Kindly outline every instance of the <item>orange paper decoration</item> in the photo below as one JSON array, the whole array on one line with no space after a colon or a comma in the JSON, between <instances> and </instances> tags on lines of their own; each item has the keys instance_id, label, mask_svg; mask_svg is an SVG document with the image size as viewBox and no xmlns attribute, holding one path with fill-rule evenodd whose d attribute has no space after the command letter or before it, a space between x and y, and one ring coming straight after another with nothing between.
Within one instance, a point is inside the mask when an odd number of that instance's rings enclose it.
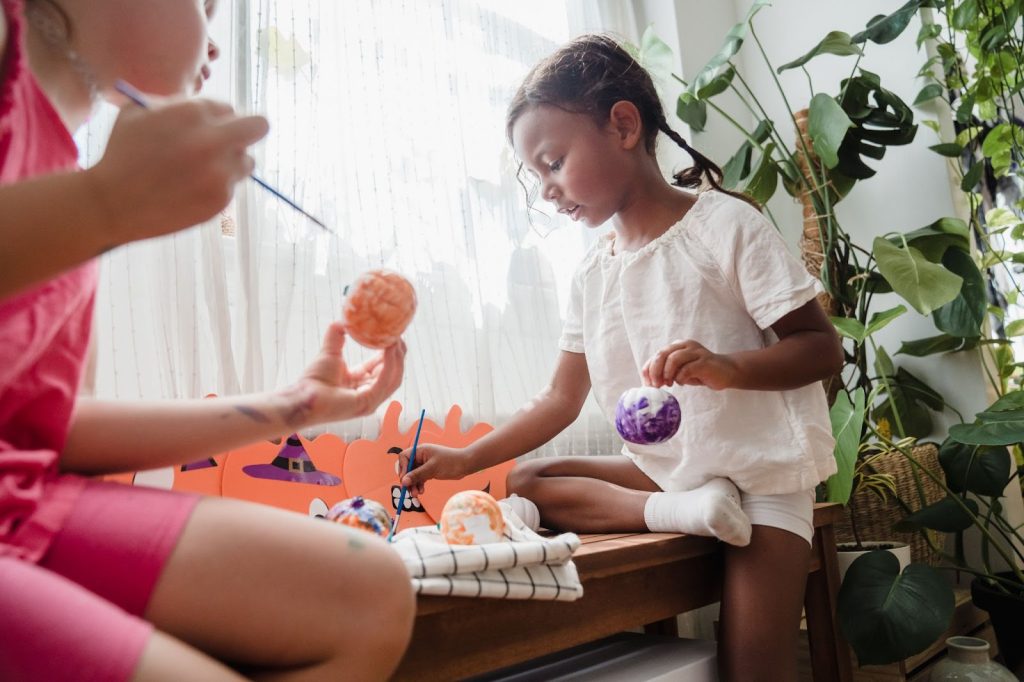
<instances>
[{"instance_id":1,"label":"orange paper decoration","mask_svg":"<svg viewBox=\"0 0 1024 682\"><path fill-rule=\"evenodd\" d=\"M479 490L488 493L497 500L507 496L506 479L509 471L513 468L515 461L509 460L469 475L459 480L432 480L427 482L423 492L419 497L426 510L433 518L440 519L444 507L450 497L456 493L465 490ZM452 405L446 418L443 430L438 430L436 426L428 431L426 422L420 443L433 443L458 448L466 447L494 429L491 425L481 422L473 424L468 431L462 432L460 424L463 410L457 405Z\"/></svg>"},{"instance_id":2,"label":"orange paper decoration","mask_svg":"<svg viewBox=\"0 0 1024 682\"><path fill-rule=\"evenodd\" d=\"M261 442L228 452L223 468L222 496L258 502L314 516L324 516L330 507L349 496L342 474L342 464L347 446L345 442L333 434L322 434L312 441L299 437L300 446L308 458L300 461L289 448L287 438L280 444ZM264 468L272 466L295 473L291 479L268 477ZM314 472L322 475L311 477Z\"/></svg>"},{"instance_id":3,"label":"orange paper decoration","mask_svg":"<svg viewBox=\"0 0 1024 682\"><path fill-rule=\"evenodd\" d=\"M223 464L226 458L225 453L202 461L174 467L174 481L172 490L193 492L211 496L220 496L222 492Z\"/></svg>"},{"instance_id":4,"label":"orange paper decoration","mask_svg":"<svg viewBox=\"0 0 1024 682\"><path fill-rule=\"evenodd\" d=\"M364 272L347 290L343 306L342 322L349 336L365 347L379 349L386 348L397 342L412 319L417 306L417 300L414 288L407 279L397 272L381 269Z\"/></svg>"},{"instance_id":5,"label":"orange paper decoration","mask_svg":"<svg viewBox=\"0 0 1024 682\"><path fill-rule=\"evenodd\" d=\"M404 433L399 427L398 422L402 407L397 401L392 401L386 410L378 438L374 440L358 439L348 445L343 469L345 481L351 493L382 504L393 517L396 513L400 490L400 478L398 468L398 453L412 446L416 427L415 421ZM437 522L424 509L419 499L407 492L398 530L427 525L433 525ZM421 437L432 428L439 428L425 419Z\"/></svg>"},{"instance_id":6,"label":"orange paper decoration","mask_svg":"<svg viewBox=\"0 0 1024 682\"><path fill-rule=\"evenodd\" d=\"M374 440L360 439L349 444L330 433L319 436L312 441L295 435L293 446L284 438L278 443L263 441L209 458L145 473L112 475L103 478L129 484L145 481L150 485L217 496L231 497L270 505L324 518L332 505L356 495L381 503L391 516L396 513L401 488L397 454L412 447L417 424L414 420L404 432L398 423L403 407L395 400L387 408L378 437ZM463 490L485 491L496 498L506 497L506 475L515 462L509 461L470 475L458 481L429 480L422 496L407 494L399 529L436 524L449 497ZM443 427L431 419L424 419L420 441L462 449L493 429L489 424L477 423L464 433L460 426L462 410L456 404L449 409Z\"/></svg>"}]
</instances>

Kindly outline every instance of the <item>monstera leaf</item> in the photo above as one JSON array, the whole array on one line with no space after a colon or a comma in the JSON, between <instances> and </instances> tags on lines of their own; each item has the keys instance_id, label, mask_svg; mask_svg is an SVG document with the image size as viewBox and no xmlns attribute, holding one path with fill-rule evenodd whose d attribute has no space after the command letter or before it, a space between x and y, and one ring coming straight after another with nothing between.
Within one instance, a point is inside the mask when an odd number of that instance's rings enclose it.
<instances>
[{"instance_id":1,"label":"monstera leaf","mask_svg":"<svg viewBox=\"0 0 1024 682\"><path fill-rule=\"evenodd\" d=\"M976 494L997 497L1001 496L1008 482L1012 461L1009 451L1003 446L978 446L961 443L949 438L941 446L939 452L939 462L945 474L947 484L952 491L957 493L970 492Z\"/></svg>"},{"instance_id":2,"label":"monstera leaf","mask_svg":"<svg viewBox=\"0 0 1024 682\"><path fill-rule=\"evenodd\" d=\"M882 159L887 147L910 144L916 135L917 125L913 123L913 111L897 95L881 87L879 76L860 68L860 75L843 81L841 85L841 95L835 99L851 121L852 127L848 130L838 151L838 161L831 174L839 177L857 180L871 177L876 173L861 157L877 160Z\"/></svg>"},{"instance_id":3,"label":"monstera leaf","mask_svg":"<svg viewBox=\"0 0 1024 682\"><path fill-rule=\"evenodd\" d=\"M837 610L841 629L856 653L859 665L884 664L900 661L922 651L934 642L948 626L953 613L955 601L952 589L946 580L936 569L924 564L910 564L901 574L898 559L890 552L881 550L868 553L854 560L845 576L839 592Z\"/></svg>"},{"instance_id":4,"label":"monstera leaf","mask_svg":"<svg viewBox=\"0 0 1024 682\"><path fill-rule=\"evenodd\" d=\"M873 253L878 265L878 269L895 291L920 313L926 315L955 299L960 293L964 280L942 265L930 262L922 252L912 246L898 246L883 237L877 237L873 243Z\"/></svg>"},{"instance_id":5,"label":"monstera leaf","mask_svg":"<svg viewBox=\"0 0 1024 682\"><path fill-rule=\"evenodd\" d=\"M877 422L884 419L889 423L893 431L901 437L909 436L922 437L926 436L933 430L932 411L941 412L946 406L940 394L904 368L896 368L883 348L879 347L875 364L885 400L872 410L872 417Z\"/></svg>"}]
</instances>

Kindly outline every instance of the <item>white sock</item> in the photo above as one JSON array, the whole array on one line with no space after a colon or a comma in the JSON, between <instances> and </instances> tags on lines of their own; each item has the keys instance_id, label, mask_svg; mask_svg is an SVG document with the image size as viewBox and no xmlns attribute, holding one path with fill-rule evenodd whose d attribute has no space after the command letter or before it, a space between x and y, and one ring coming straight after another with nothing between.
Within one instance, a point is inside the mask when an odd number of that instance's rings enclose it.
<instances>
[{"instance_id":1,"label":"white sock","mask_svg":"<svg viewBox=\"0 0 1024 682\"><path fill-rule=\"evenodd\" d=\"M535 503L528 499L513 493L507 498L500 500L498 504L503 504L509 508L523 523L527 527L533 531L537 531L540 527L540 519L539 510Z\"/></svg>"},{"instance_id":2,"label":"white sock","mask_svg":"<svg viewBox=\"0 0 1024 682\"><path fill-rule=\"evenodd\" d=\"M750 543L751 527L749 519L741 509L739 492L732 482L724 478L716 478L696 489L683 492L660 492L651 494L646 503L644 513L645 522L651 532L672 532L715 537L732 545L744 546Z\"/></svg>"}]
</instances>

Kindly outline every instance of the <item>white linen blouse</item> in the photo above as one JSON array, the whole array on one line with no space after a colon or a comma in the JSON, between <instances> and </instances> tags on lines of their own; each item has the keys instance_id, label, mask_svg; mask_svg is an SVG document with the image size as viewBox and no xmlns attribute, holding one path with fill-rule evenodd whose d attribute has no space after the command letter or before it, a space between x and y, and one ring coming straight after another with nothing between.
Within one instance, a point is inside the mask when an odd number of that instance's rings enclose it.
<instances>
[{"instance_id":1,"label":"white linen blouse","mask_svg":"<svg viewBox=\"0 0 1024 682\"><path fill-rule=\"evenodd\" d=\"M559 347L564 351L585 354L596 401L613 425L617 401L624 391L641 385L640 368L659 350L674 340L695 340L717 354L764 348L778 341L770 327L782 317L810 301L823 288L788 250L777 230L752 205L726 194L711 190L702 192L686 215L666 232L636 252L614 252L615 233L603 237L585 257L575 273ZM826 396L819 381L799 388L785 391L717 390L699 386L673 386L669 389L681 403L682 423L677 434L666 442L650 445L624 444L622 452L665 491L692 490L714 477L729 477L742 491L752 494L781 494L809 490L836 471Z\"/></svg>"}]
</instances>

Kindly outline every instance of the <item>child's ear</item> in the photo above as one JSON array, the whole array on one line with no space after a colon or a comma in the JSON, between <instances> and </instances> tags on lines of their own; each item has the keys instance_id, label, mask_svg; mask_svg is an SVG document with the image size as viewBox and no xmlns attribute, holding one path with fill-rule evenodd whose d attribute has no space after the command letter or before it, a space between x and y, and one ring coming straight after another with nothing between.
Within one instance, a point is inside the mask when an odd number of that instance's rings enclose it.
<instances>
[{"instance_id":1,"label":"child's ear","mask_svg":"<svg viewBox=\"0 0 1024 682\"><path fill-rule=\"evenodd\" d=\"M620 140L624 149L632 149L643 139L643 128L640 113L635 104L626 100L620 100L613 105L609 114L609 124L610 130L614 131Z\"/></svg>"}]
</instances>

